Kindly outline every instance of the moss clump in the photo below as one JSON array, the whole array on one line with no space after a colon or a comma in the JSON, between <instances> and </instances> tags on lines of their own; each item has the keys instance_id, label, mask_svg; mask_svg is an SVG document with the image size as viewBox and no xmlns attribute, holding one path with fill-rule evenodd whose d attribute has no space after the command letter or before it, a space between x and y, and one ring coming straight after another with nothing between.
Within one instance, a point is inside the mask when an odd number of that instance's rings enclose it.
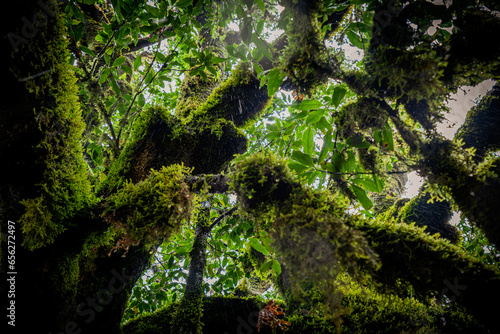
<instances>
[{"instance_id":1,"label":"moss clump","mask_svg":"<svg viewBox=\"0 0 500 334\"><path fill-rule=\"evenodd\" d=\"M281 60L281 66L283 70L291 80L291 88L299 93L306 94L310 94L315 88L326 82L329 76L333 71L326 47L323 42L325 33L322 30L322 25L318 18L323 16L324 14L322 1L310 1L301 0L297 1L283 1L287 11L290 11L292 19L290 23L286 28L288 39L288 45L283 54Z\"/></svg>"},{"instance_id":2,"label":"moss clump","mask_svg":"<svg viewBox=\"0 0 500 334\"><path fill-rule=\"evenodd\" d=\"M415 295L423 297L434 296L445 289L444 280L451 280L460 278L460 282L475 290L491 289L498 284L497 279L499 272L493 267L484 264L479 260L465 253L460 247L453 245L448 241L435 235L429 235L424 232L424 228L419 228L413 225L385 222L376 220L369 222L358 220L352 227L362 231L366 239L370 241L370 246L379 256L383 267L372 274L375 281L382 283L385 288L392 292L406 294L405 290L400 292L398 282L402 280L408 282L412 285ZM469 304L471 308L482 308L474 301L476 293L487 293L469 291L458 298L465 305Z\"/></svg>"},{"instance_id":3,"label":"moss clump","mask_svg":"<svg viewBox=\"0 0 500 334\"><path fill-rule=\"evenodd\" d=\"M448 223L452 215L451 205L446 201L435 201L430 204L431 195L422 190L419 195L411 199L401 199L395 202L382 216L384 221L389 221L393 219L400 223L405 223L409 224L413 223L417 226L426 228L424 232L431 234L439 233L440 237L450 240L452 242L457 242L459 237L458 229Z\"/></svg>"},{"instance_id":4,"label":"moss clump","mask_svg":"<svg viewBox=\"0 0 500 334\"><path fill-rule=\"evenodd\" d=\"M480 327L472 321L466 323L462 323L463 327L454 329L457 331L448 331L449 326L453 323L459 322L460 317L466 316L470 318L463 310L458 314L451 315L445 314L445 310L436 304L426 305L414 298L401 298L397 296L388 294L381 294L367 288L351 285L348 290L344 292L343 305L350 310L348 314L342 316L341 333L345 334L356 333L399 333L408 332L425 334L423 333L441 332L444 324L448 325L445 330L446 333L470 333L484 328Z\"/></svg>"},{"instance_id":5,"label":"moss clump","mask_svg":"<svg viewBox=\"0 0 500 334\"><path fill-rule=\"evenodd\" d=\"M345 213L342 207L332 207L332 203L339 202L339 199L326 193L322 194L312 194L312 190L303 192L305 193L292 195L292 210L288 212L281 211L270 229L270 235L273 240L273 245L279 253L290 273L292 280L292 290L295 295L300 295L302 288L301 282L311 282L315 288L322 292L325 297L324 305L330 315L338 315L342 308L340 304L341 296L336 280L337 275L345 269L357 279L363 281L367 272L378 268L379 264L377 256L371 249L363 234L349 226L348 221L359 219ZM366 272L360 268L370 268Z\"/></svg>"},{"instance_id":6,"label":"moss clump","mask_svg":"<svg viewBox=\"0 0 500 334\"><path fill-rule=\"evenodd\" d=\"M233 167L230 176L230 186L238 194L241 207L247 212L259 214L264 211L268 211L277 206L281 205L288 200L294 188L300 186L292 178L291 172L286 165L285 161L276 157L269 152L263 152L251 156L243 160Z\"/></svg>"},{"instance_id":7,"label":"moss clump","mask_svg":"<svg viewBox=\"0 0 500 334\"><path fill-rule=\"evenodd\" d=\"M446 64L437 53L438 52L426 45L422 45L411 50L397 48L381 44L378 48L372 48L367 61L367 73L378 80L373 84L376 89L389 97L397 99L405 105L405 109L412 120L421 124L424 129L432 130L436 122L442 119L441 113L442 111L441 102L447 93L441 80L443 69Z\"/></svg>"},{"instance_id":8,"label":"moss clump","mask_svg":"<svg viewBox=\"0 0 500 334\"><path fill-rule=\"evenodd\" d=\"M200 174L218 173L236 154L243 153L246 147L246 139L244 133L235 127L231 121L221 118L194 118L180 120L169 114L166 109L159 107L155 107L147 109L136 122L130 145L126 146L115 163L111 168L107 178L100 187L100 193L106 194L115 191L124 185L127 180L137 183L147 177L152 169L158 170L165 166L182 163L186 166L193 168L193 173Z\"/></svg>"},{"instance_id":9,"label":"moss clump","mask_svg":"<svg viewBox=\"0 0 500 334\"><path fill-rule=\"evenodd\" d=\"M340 134L342 138L348 138L362 131L366 132L367 130L371 132L378 129L384 129L389 116L368 98L360 98L359 100L343 107L339 116L338 123L340 130Z\"/></svg>"},{"instance_id":10,"label":"moss clump","mask_svg":"<svg viewBox=\"0 0 500 334\"><path fill-rule=\"evenodd\" d=\"M21 230L23 234L30 237L30 242L23 245L31 250L43 247L44 245L53 243L56 237L65 230L64 226L56 223L52 220L52 215L44 203L44 197L42 196L37 198L21 201L25 208L25 212L22 217L22 223Z\"/></svg>"},{"instance_id":11,"label":"moss clump","mask_svg":"<svg viewBox=\"0 0 500 334\"><path fill-rule=\"evenodd\" d=\"M145 180L136 184L128 182L115 194L108 198L106 205L105 218L117 228L125 233L124 241L126 248L132 244L137 244L141 242L148 245L168 236L179 227L181 222L189 219L191 212L191 195L184 181L185 176L189 174L190 170L180 165L172 165L157 171L152 171L150 176Z\"/></svg>"},{"instance_id":12,"label":"moss clump","mask_svg":"<svg viewBox=\"0 0 500 334\"><path fill-rule=\"evenodd\" d=\"M284 160L278 159L269 153L258 153L243 160L234 167L230 175L232 187L240 198L240 206L261 220L264 216L271 221L261 223L261 227L268 229L273 243L294 279L296 294L300 289L300 283L307 279L317 283L329 298L328 303L333 311L340 300L335 292L336 288L333 283L339 272L345 268L358 277L358 268L362 262L367 267L377 267L378 263L375 255L370 249L364 237L357 231L349 227L347 221L359 219L357 216L346 214L347 202L339 196L334 196L327 192L315 192L306 188L293 178Z\"/></svg>"},{"instance_id":13,"label":"moss clump","mask_svg":"<svg viewBox=\"0 0 500 334\"><path fill-rule=\"evenodd\" d=\"M170 330L170 334L189 334L202 333L203 324L201 321L203 313L203 294L195 294L188 298L183 298L180 304L177 308L175 312Z\"/></svg>"},{"instance_id":14,"label":"moss clump","mask_svg":"<svg viewBox=\"0 0 500 334\"><path fill-rule=\"evenodd\" d=\"M441 138L437 138L420 146L423 157L418 165L422 176L426 177L429 183L428 190L435 199L446 199L456 204L463 214L473 223L482 228L489 240L496 245L500 245L500 225L495 223L497 219L496 203L500 197L499 187L500 159L491 157L478 164L474 160L474 148L464 149L461 140L451 142Z\"/></svg>"},{"instance_id":15,"label":"moss clump","mask_svg":"<svg viewBox=\"0 0 500 334\"><path fill-rule=\"evenodd\" d=\"M250 63L241 62L233 71L230 77L216 88L215 88L206 101L193 111L191 117L188 118L186 122L193 121L211 121L215 119L222 119L230 121L237 127L243 126L254 119L266 109L270 100L265 87L260 87L260 81L252 69Z\"/></svg>"},{"instance_id":16,"label":"moss clump","mask_svg":"<svg viewBox=\"0 0 500 334\"><path fill-rule=\"evenodd\" d=\"M203 323L203 334L235 333L239 332L257 332L257 327L258 312L264 307L264 303L260 302L257 298L244 298L227 296L229 297L204 297L198 306L202 307L202 314L201 323ZM143 315L130 321L122 327L123 334L161 334L171 332L173 322L177 313L183 311L179 309L179 303L174 303L164 308L159 310L152 314ZM260 333L267 334L271 334L270 330L263 328ZM189 313L189 309L184 311Z\"/></svg>"},{"instance_id":17,"label":"moss clump","mask_svg":"<svg viewBox=\"0 0 500 334\"><path fill-rule=\"evenodd\" d=\"M215 80L213 75L209 74L206 79L206 80L200 76L195 76L188 74L183 81L179 89L179 94L175 111L175 115L179 118L186 118L200 106L208 97L212 91L215 85Z\"/></svg>"},{"instance_id":18,"label":"moss clump","mask_svg":"<svg viewBox=\"0 0 500 334\"><path fill-rule=\"evenodd\" d=\"M496 39L492 40L487 32L500 30L500 24L498 18L493 11L482 10L480 6L469 6L466 1L455 6L455 13L456 17L453 21L454 28L448 44L448 50L447 66L445 72L445 82L453 88L467 85L474 86L487 79L491 79L498 80L500 71L500 42Z\"/></svg>"}]
</instances>

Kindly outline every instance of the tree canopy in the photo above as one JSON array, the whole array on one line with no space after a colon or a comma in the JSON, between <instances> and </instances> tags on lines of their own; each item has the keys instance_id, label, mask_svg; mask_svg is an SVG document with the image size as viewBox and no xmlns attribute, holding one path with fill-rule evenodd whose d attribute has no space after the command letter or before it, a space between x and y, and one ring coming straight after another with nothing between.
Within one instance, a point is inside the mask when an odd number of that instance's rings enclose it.
<instances>
[{"instance_id":1,"label":"tree canopy","mask_svg":"<svg viewBox=\"0 0 500 334\"><path fill-rule=\"evenodd\" d=\"M44 0L38 1L15 0L2 25L2 79L5 83L0 112L0 159L2 166L0 193L2 283L8 327L16 331L35 324L42 333L333 333L499 333L494 305L500 298L500 224L495 207L500 199L499 159L500 93L500 4L494 0L217 0ZM478 98L453 138L445 138L437 128L450 111L448 105L454 93L490 80L492 88ZM403 197L410 172L416 172L424 181L417 197ZM453 214L461 216L458 224L449 223Z\"/></svg>"}]
</instances>

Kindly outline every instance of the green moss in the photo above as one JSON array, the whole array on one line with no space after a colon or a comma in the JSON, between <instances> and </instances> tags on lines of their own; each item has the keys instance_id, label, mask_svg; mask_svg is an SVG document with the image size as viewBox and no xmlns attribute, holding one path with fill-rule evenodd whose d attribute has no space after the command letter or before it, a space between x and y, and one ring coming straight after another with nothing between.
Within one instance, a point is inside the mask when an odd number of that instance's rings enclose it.
<instances>
[{"instance_id":1,"label":"green moss","mask_svg":"<svg viewBox=\"0 0 500 334\"><path fill-rule=\"evenodd\" d=\"M273 219L267 222L261 221L261 228L268 230L276 248L295 281L296 286L307 279L327 297L326 306L335 311L339 304L338 287L334 281L343 268L357 279L372 281L392 293L407 296L409 284L415 293L424 300L437 294L445 289L443 281L458 278L471 289L469 294L461 294L458 298L475 316L485 311L484 307L474 299L475 295L488 294L487 290L498 289L497 270L466 254L462 249L435 235L429 235L413 224L405 224L376 220L367 220L356 215L347 213L348 204L344 198L338 195L307 189L294 180L283 161L263 152L244 159L231 173L232 187L240 198L241 205L256 217L268 216L271 211ZM377 263L383 264L379 270Z\"/></svg>"},{"instance_id":2,"label":"green moss","mask_svg":"<svg viewBox=\"0 0 500 334\"><path fill-rule=\"evenodd\" d=\"M322 25L318 18L323 16L323 5L321 1L284 1L284 5L291 14L293 24L287 25L286 30L288 38L288 44L280 61L283 70L291 80L291 88L299 93L305 94L309 94L318 86L325 83L333 70L330 64L331 62L323 42L325 34L322 30Z\"/></svg>"},{"instance_id":3,"label":"green moss","mask_svg":"<svg viewBox=\"0 0 500 334\"><path fill-rule=\"evenodd\" d=\"M29 95L25 97L34 101L33 118L37 128L39 141L32 146L36 156L34 163L43 174L42 179L37 182L35 196L22 201L27 211L19 219L24 234L23 245L32 250L54 241L55 237L67 227L69 218L95 201L91 193L91 187L85 163L82 156L80 140L84 125L77 95L78 91L72 67L68 62L66 30L62 16L57 15L28 43L22 45L18 57L32 66L24 67L29 68L28 73L18 73L20 78L46 71L49 72L25 83Z\"/></svg>"},{"instance_id":4,"label":"green moss","mask_svg":"<svg viewBox=\"0 0 500 334\"><path fill-rule=\"evenodd\" d=\"M263 152L252 155L243 160L233 167L230 176L230 185L235 191L239 197L240 204L245 211L252 213L259 214L270 210L277 205L283 204L290 196L294 187L299 187L292 179L292 175L286 164L285 160L277 158L269 152Z\"/></svg>"},{"instance_id":5,"label":"green moss","mask_svg":"<svg viewBox=\"0 0 500 334\"><path fill-rule=\"evenodd\" d=\"M500 245L500 225L495 223L497 215L496 203L500 195L499 189L500 159L491 157L478 164L474 159L474 148L464 148L461 139L453 142L439 138L437 138L421 146L423 157L418 165L422 176L426 177L429 183L428 190L431 194L433 199L445 199L455 204L470 221L482 228L489 240L496 245Z\"/></svg>"},{"instance_id":6,"label":"green moss","mask_svg":"<svg viewBox=\"0 0 500 334\"><path fill-rule=\"evenodd\" d=\"M52 215L48 209L44 204L44 198L42 196L35 199L24 200L20 202L25 206L25 212L22 217L21 224L21 230L24 235L30 236L29 243L24 241L24 246L30 250L32 250L43 247L44 245L53 243L56 237L63 232L64 232L65 228L59 224L53 222Z\"/></svg>"},{"instance_id":7,"label":"green moss","mask_svg":"<svg viewBox=\"0 0 500 334\"><path fill-rule=\"evenodd\" d=\"M154 313L145 314L138 317L126 323L122 328L123 334L164 334L165 332L169 333L170 325L175 314L175 310L178 305L177 303L173 303L159 310Z\"/></svg>"},{"instance_id":8,"label":"green moss","mask_svg":"<svg viewBox=\"0 0 500 334\"><path fill-rule=\"evenodd\" d=\"M412 298L400 298L392 295L385 295L366 289L362 289L351 282L342 301L348 312L341 317L343 322L338 326L320 314L307 309L301 309L292 313L285 307L286 320L291 323L286 333L292 334L361 333L400 333L404 332L421 333L426 333L438 331L444 333L468 333L483 332L484 330L476 321L455 305L443 309L437 305L427 306ZM203 333L207 334L234 333L257 333L257 327L258 313L265 305L255 298L223 297L205 297L203 301ZM124 325L122 329L124 334L157 334L169 332L172 321L179 304L174 303L154 313L140 316ZM259 332L265 334L273 332L267 327L262 327ZM446 324L443 329L443 318Z\"/></svg>"},{"instance_id":9,"label":"green moss","mask_svg":"<svg viewBox=\"0 0 500 334\"><path fill-rule=\"evenodd\" d=\"M202 306L202 311L203 315L200 321L203 325L203 334L237 333L238 331L251 331L258 332L256 328L259 310L263 308L264 304L255 298L244 298L227 296L229 297L203 297L203 301L194 307ZM125 324L122 328L124 334L161 334L171 332L171 327L174 320L179 311L179 303L174 303L152 314L143 315ZM261 329L261 333L266 334L271 333L271 331ZM184 310L187 316L190 310Z\"/></svg>"},{"instance_id":10,"label":"green moss","mask_svg":"<svg viewBox=\"0 0 500 334\"><path fill-rule=\"evenodd\" d=\"M201 320L203 313L203 295L197 294L196 296L194 295L187 299L183 298L174 315L170 331L171 334L189 334L202 333L203 324Z\"/></svg>"},{"instance_id":11,"label":"green moss","mask_svg":"<svg viewBox=\"0 0 500 334\"><path fill-rule=\"evenodd\" d=\"M395 293L403 292L398 290L398 280L410 282L416 294L422 296L431 296L442 291L447 286L443 286L443 281L452 279L456 277L460 277L461 282L467 282L471 285L476 284L485 286L491 284L496 285L497 270L493 267L485 265L479 260L466 254L461 248L452 244L448 241L435 235L429 235L424 232L424 228L419 228L413 225L376 221L368 221L357 220L352 227L362 231L366 239L370 241L370 247L379 255L382 265L381 269L373 273L373 278ZM469 302L463 299L464 304ZM467 296L473 299L471 295Z\"/></svg>"},{"instance_id":12,"label":"green moss","mask_svg":"<svg viewBox=\"0 0 500 334\"><path fill-rule=\"evenodd\" d=\"M112 223L119 229L123 229L131 244L142 242L147 245L155 242L159 239L167 237L180 226L181 222L190 218L191 212L191 195L184 181L184 177L189 174L189 169L178 165L172 165L157 171L152 171L150 176L145 180L136 184L128 182L115 194L107 199L105 217L107 221Z\"/></svg>"},{"instance_id":13,"label":"green moss","mask_svg":"<svg viewBox=\"0 0 500 334\"><path fill-rule=\"evenodd\" d=\"M157 107L147 109L136 122L132 137L131 143L125 147L117 160L111 168L107 178L100 187L99 192L103 194L112 193L121 187L128 181L136 183L147 177L152 169L158 170L165 166L182 163L186 166L193 168L193 172L197 174L208 173L217 173L233 158L234 154L243 153L246 147L246 139L244 133L235 127L231 121L221 118L199 117L180 120L168 113L164 108Z\"/></svg>"},{"instance_id":14,"label":"green moss","mask_svg":"<svg viewBox=\"0 0 500 334\"><path fill-rule=\"evenodd\" d=\"M388 118L387 114L368 98L360 98L358 101L345 105L341 110L338 117L339 133L342 138L348 138L360 132L367 132L373 135L373 131L384 129Z\"/></svg>"},{"instance_id":15,"label":"green moss","mask_svg":"<svg viewBox=\"0 0 500 334\"><path fill-rule=\"evenodd\" d=\"M179 89L179 93L177 105L175 112L176 116L180 118L186 118L200 106L208 97L212 91L216 83L213 75L209 74L206 80L200 76L195 76L188 74L183 81Z\"/></svg>"},{"instance_id":16,"label":"green moss","mask_svg":"<svg viewBox=\"0 0 500 334\"><path fill-rule=\"evenodd\" d=\"M238 128L257 118L268 106L270 100L265 87L260 88L260 81L252 69L250 63L241 62L233 71L230 77L216 88L215 88L206 101L193 111L190 120L199 122L201 121L205 122L220 118L233 122Z\"/></svg>"},{"instance_id":17,"label":"green moss","mask_svg":"<svg viewBox=\"0 0 500 334\"><path fill-rule=\"evenodd\" d=\"M372 48L370 53L367 57L367 72L379 81L373 84L376 89L386 95L403 103L407 112L414 121L419 122L426 130L431 130L437 121L441 120L442 107L441 102L447 93L441 80L446 63L433 48L424 43L410 50L380 44L377 48Z\"/></svg>"},{"instance_id":18,"label":"green moss","mask_svg":"<svg viewBox=\"0 0 500 334\"><path fill-rule=\"evenodd\" d=\"M260 227L268 230L274 245L289 270L294 282L295 293L300 292L300 283L307 279L318 284L328 297L332 312L341 300L336 293L335 279L342 268L348 268L356 276L360 264L377 267L377 260L361 233L349 227L347 221L360 219L346 213L348 203L343 198L321 191L314 192L294 180L284 160L278 159L269 153L262 152L253 155L243 160L234 167L230 175L232 187L239 197L241 206L262 222ZM267 223L262 217L267 218Z\"/></svg>"}]
</instances>

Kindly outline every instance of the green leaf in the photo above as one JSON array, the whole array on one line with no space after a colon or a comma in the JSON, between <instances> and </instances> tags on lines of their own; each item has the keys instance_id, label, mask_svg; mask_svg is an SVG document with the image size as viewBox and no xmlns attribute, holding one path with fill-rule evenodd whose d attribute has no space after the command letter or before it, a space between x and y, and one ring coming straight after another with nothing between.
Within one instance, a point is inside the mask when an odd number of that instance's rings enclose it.
<instances>
[{"instance_id":1,"label":"green leaf","mask_svg":"<svg viewBox=\"0 0 500 334\"><path fill-rule=\"evenodd\" d=\"M375 183L376 183L378 191L377 191L378 193L382 192L384 188L384 184L385 184L383 179L379 178L378 176L374 174L373 177Z\"/></svg>"},{"instance_id":2,"label":"green leaf","mask_svg":"<svg viewBox=\"0 0 500 334\"><path fill-rule=\"evenodd\" d=\"M368 148L372 145L370 143L366 142L364 137L360 135L356 135L356 136L351 137L346 140L346 144L349 146L359 148Z\"/></svg>"},{"instance_id":3,"label":"green leaf","mask_svg":"<svg viewBox=\"0 0 500 334\"><path fill-rule=\"evenodd\" d=\"M174 4L178 7L183 8L188 6L192 4L193 0L179 0Z\"/></svg>"},{"instance_id":4,"label":"green leaf","mask_svg":"<svg viewBox=\"0 0 500 334\"><path fill-rule=\"evenodd\" d=\"M149 84L151 81L154 75L153 71L150 70L147 74L144 81L147 84Z\"/></svg>"},{"instance_id":5,"label":"green leaf","mask_svg":"<svg viewBox=\"0 0 500 334\"><path fill-rule=\"evenodd\" d=\"M329 133L331 130L332 132L332 125L328 122L324 116L322 116L319 121L315 124L316 127L324 133Z\"/></svg>"},{"instance_id":6,"label":"green leaf","mask_svg":"<svg viewBox=\"0 0 500 334\"><path fill-rule=\"evenodd\" d=\"M256 3L259 8L260 8L263 13L265 13L266 9L265 5L263 0L256 0Z\"/></svg>"},{"instance_id":7,"label":"green leaf","mask_svg":"<svg viewBox=\"0 0 500 334\"><path fill-rule=\"evenodd\" d=\"M171 255L167 263L167 269L172 269L174 267L174 263L175 259L173 255Z\"/></svg>"},{"instance_id":8,"label":"green leaf","mask_svg":"<svg viewBox=\"0 0 500 334\"><path fill-rule=\"evenodd\" d=\"M264 247L258 239L254 237L255 238L251 238L250 243L251 241L251 246L256 250L265 255L269 255L269 254L268 250Z\"/></svg>"},{"instance_id":9,"label":"green leaf","mask_svg":"<svg viewBox=\"0 0 500 334\"><path fill-rule=\"evenodd\" d=\"M350 0L350 3L353 4L358 4L356 5L363 4L373 2L373 0Z\"/></svg>"},{"instance_id":10,"label":"green leaf","mask_svg":"<svg viewBox=\"0 0 500 334\"><path fill-rule=\"evenodd\" d=\"M85 19L83 12L80 9L76 4L72 3L73 4L72 11L75 17L83 23Z\"/></svg>"},{"instance_id":11,"label":"green leaf","mask_svg":"<svg viewBox=\"0 0 500 334\"><path fill-rule=\"evenodd\" d=\"M324 160L330 148L333 144L332 139L332 135L329 133L328 133L324 136L323 141L323 145L319 155L319 157L318 159L320 162Z\"/></svg>"},{"instance_id":12,"label":"green leaf","mask_svg":"<svg viewBox=\"0 0 500 334\"><path fill-rule=\"evenodd\" d=\"M336 88L335 86L332 96L332 103L334 104L337 108L346 94L346 92L347 92L345 88L337 86Z\"/></svg>"},{"instance_id":13,"label":"green leaf","mask_svg":"<svg viewBox=\"0 0 500 334\"><path fill-rule=\"evenodd\" d=\"M358 34L353 31L348 31L346 34L350 42L355 46L361 49L365 48L364 47L361 37Z\"/></svg>"},{"instance_id":14,"label":"green leaf","mask_svg":"<svg viewBox=\"0 0 500 334\"><path fill-rule=\"evenodd\" d=\"M299 174L302 173L310 168L310 167L304 165L300 163L294 161L290 161L289 163L288 161L288 167L293 170Z\"/></svg>"},{"instance_id":15,"label":"green leaf","mask_svg":"<svg viewBox=\"0 0 500 334\"><path fill-rule=\"evenodd\" d=\"M110 69L109 68L105 68L101 74L101 75L99 79L99 83L100 85L104 83L108 77L110 73Z\"/></svg>"},{"instance_id":16,"label":"green leaf","mask_svg":"<svg viewBox=\"0 0 500 334\"><path fill-rule=\"evenodd\" d=\"M387 149L391 151L395 150L394 149L393 134L391 130L383 130L382 133L382 145Z\"/></svg>"},{"instance_id":17,"label":"green leaf","mask_svg":"<svg viewBox=\"0 0 500 334\"><path fill-rule=\"evenodd\" d=\"M263 273L267 272L272 266L273 264L273 260L270 260L261 265L261 267L259 269L260 272Z\"/></svg>"},{"instance_id":18,"label":"green leaf","mask_svg":"<svg viewBox=\"0 0 500 334\"><path fill-rule=\"evenodd\" d=\"M279 262L273 259L272 266L272 268L276 275L277 276L281 274L281 266Z\"/></svg>"},{"instance_id":19,"label":"green leaf","mask_svg":"<svg viewBox=\"0 0 500 334\"><path fill-rule=\"evenodd\" d=\"M304 150L304 153L311 155L314 149L314 132L312 128L308 127L304 132L302 138L302 142Z\"/></svg>"},{"instance_id":20,"label":"green leaf","mask_svg":"<svg viewBox=\"0 0 500 334\"><path fill-rule=\"evenodd\" d=\"M332 163L334 167L334 172L338 172L343 173L345 172L345 158L343 153L335 152L332 157Z\"/></svg>"},{"instance_id":21,"label":"green leaf","mask_svg":"<svg viewBox=\"0 0 500 334\"><path fill-rule=\"evenodd\" d=\"M302 152L296 150L296 151L293 152L291 158L292 159L304 165L312 167L313 165L314 167L314 163L310 155L302 153Z\"/></svg>"},{"instance_id":22,"label":"green leaf","mask_svg":"<svg viewBox=\"0 0 500 334\"><path fill-rule=\"evenodd\" d=\"M243 60L246 60L247 58L248 49L247 45L243 44L240 44L237 48L235 54L235 56Z\"/></svg>"},{"instance_id":23,"label":"green leaf","mask_svg":"<svg viewBox=\"0 0 500 334\"><path fill-rule=\"evenodd\" d=\"M262 33L264 26L265 20L263 19L261 20L257 23L256 31L255 31L257 35L260 35Z\"/></svg>"},{"instance_id":24,"label":"green leaf","mask_svg":"<svg viewBox=\"0 0 500 334\"><path fill-rule=\"evenodd\" d=\"M92 56L95 56L94 52L87 47L82 45L81 44L78 48L85 53L86 53Z\"/></svg>"},{"instance_id":25,"label":"green leaf","mask_svg":"<svg viewBox=\"0 0 500 334\"><path fill-rule=\"evenodd\" d=\"M75 35L74 37L76 42L80 41L83 35L84 29L85 27L83 22L79 24L78 24L75 29Z\"/></svg>"},{"instance_id":26,"label":"green leaf","mask_svg":"<svg viewBox=\"0 0 500 334\"><path fill-rule=\"evenodd\" d=\"M296 106L295 105L295 109L302 110L309 110L316 109L322 106L322 103L316 100L305 100L301 102Z\"/></svg>"},{"instance_id":27,"label":"green leaf","mask_svg":"<svg viewBox=\"0 0 500 334\"><path fill-rule=\"evenodd\" d=\"M362 188L369 191L374 192L380 192L380 191L379 187L376 182L370 179L358 178L360 179L353 179L352 182L356 184Z\"/></svg>"},{"instance_id":28,"label":"green leaf","mask_svg":"<svg viewBox=\"0 0 500 334\"><path fill-rule=\"evenodd\" d=\"M145 98L143 93L141 93L140 95L139 93L138 99L138 103L140 107L143 107L145 103Z\"/></svg>"},{"instance_id":29,"label":"green leaf","mask_svg":"<svg viewBox=\"0 0 500 334\"><path fill-rule=\"evenodd\" d=\"M270 52L271 47L270 44L265 41L259 37L255 34L253 34L252 37L252 41L256 46L259 52L260 52L264 55L270 60L272 60L273 57L271 51Z\"/></svg>"},{"instance_id":30,"label":"green leaf","mask_svg":"<svg viewBox=\"0 0 500 334\"><path fill-rule=\"evenodd\" d=\"M340 4L336 4L328 8L334 9L332 10L339 12L337 11L342 11L346 10L349 6L348 2L347 4L342 4L342 3Z\"/></svg>"},{"instance_id":31,"label":"green leaf","mask_svg":"<svg viewBox=\"0 0 500 334\"><path fill-rule=\"evenodd\" d=\"M138 71L137 70L140 66L142 63L142 59L141 55L137 55L137 56L134 61L133 63L133 67L134 71Z\"/></svg>"},{"instance_id":32,"label":"green leaf","mask_svg":"<svg viewBox=\"0 0 500 334\"><path fill-rule=\"evenodd\" d=\"M373 207L373 203L372 202L368 197L365 190L357 186L352 184L351 187L352 190L354 194L361 204L366 210L368 210Z\"/></svg>"},{"instance_id":33,"label":"green leaf","mask_svg":"<svg viewBox=\"0 0 500 334\"><path fill-rule=\"evenodd\" d=\"M158 52L157 55L157 60L162 63L165 63L166 62L166 58L165 55L161 54L163 53Z\"/></svg>"},{"instance_id":34,"label":"green leaf","mask_svg":"<svg viewBox=\"0 0 500 334\"><path fill-rule=\"evenodd\" d=\"M267 75L266 75L268 79L267 82L268 96L270 97L274 95L277 91L282 83L285 76L279 69L271 69Z\"/></svg>"},{"instance_id":35,"label":"green leaf","mask_svg":"<svg viewBox=\"0 0 500 334\"><path fill-rule=\"evenodd\" d=\"M116 59L113 63L112 67L117 67L121 65L125 62L125 58L124 56L120 56L120 57Z\"/></svg>"},{"instance_id":36,"label":"green leaf","mask_svg":"<svg viewBox=\"0 0 500 334\"><path fill-rule=\"evenodd\" d=\"M214 56L216 57L212 57L209 62L210 64L215 65L213 64L218 64L226 61L227 59L220 57Z\"/></svg>"},{"instance_id":37,"label":"green leaf","mask_svg":"<svg viewBox=\"0 0 500 334\"><path fill-rule=\"evenodd\" d=\"M350 173L354 171L354 168L356 163L356 159L353 153L352 152L348 152L348 158L346 164L346 172Z\"/></svg>"},{"instance_id":38,"label":"green leaf","mask_svg":"<svg viewBox=\"0 0 500 334\"><path fill-rule=\"evenodd\" d=\"M122 71L130 75L132 75L132 68L131 70L130 66L126 65L122 65L121 67Z\"/></svg>"},{"instance_id":39,"label":"green leaf","mask_svg":"<svg viewBox=\"0 0 500 334\"><path fill-rule=\"evenodd\" d=\"M306 124L309 124L318 122L320 120L324 113L324 110L315 110L310 113L306 120Z\"/></svg>"},{"instance_id":40,"label":"green leaf","mask_svg":"<svg viewBox=\"0 0 500 334\"><path fill-rule=\"evenodd\" d=\"M252 37L252 18L250 17L246 17L240 26L240 35L243 42L248 45L251 41Z\"/></svg>"},{"instance_id":41,"label":"green leaf","mask_svg":"<svg viewBox=\"0 0 500 334\"><path fill-rule=\"evenodd\" d=\"M160 17L160 10L158 8L151 6L147 4L145 6L146 11L152 15L154 17Z\"/></svg>"}]
</instances>

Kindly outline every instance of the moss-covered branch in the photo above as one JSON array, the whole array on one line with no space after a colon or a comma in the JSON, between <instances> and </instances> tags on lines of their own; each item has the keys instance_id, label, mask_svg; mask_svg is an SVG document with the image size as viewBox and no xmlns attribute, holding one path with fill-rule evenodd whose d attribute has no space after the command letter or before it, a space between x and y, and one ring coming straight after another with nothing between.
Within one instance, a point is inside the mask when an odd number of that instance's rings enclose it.
<instances>
[{"instance_id":1,"label":"moss-covered branch","mask_svg":"<svg viewBox=\"0 0 500 334\"><path fill-rule=\"evenodd\" d=\"M388 221L368 221L356 215L346 214L347 205L342 206L342 198L303 189L299 182L295 181L284 164L265 155L258 155L245 160L237 166L232 175L233 188L238 195L243 208L257 217L267 217L267 222L262 222L261 226L269 229L275 245L290 270L292 277L301 271L306 272L309 279L324 282L325 296L331 294L329 288L338 273L339 268L346 268L352 273L356 273L360 265L363 269L374 261L382 263L379 270L369 269L372 278L386 287L396 287L401 280L410 283L416 293L422 296L435 296L446 289L446 281L451 282L455 279L468 286L469 292L455 296L468 310L491 325L488 317L493 315L479 299L478 295L485 297L492 291L500 291L499 272L468 255L464 251L445 240L425 233L423 229L412 225L395 223Z\"/></svg>"}]
</instances>

